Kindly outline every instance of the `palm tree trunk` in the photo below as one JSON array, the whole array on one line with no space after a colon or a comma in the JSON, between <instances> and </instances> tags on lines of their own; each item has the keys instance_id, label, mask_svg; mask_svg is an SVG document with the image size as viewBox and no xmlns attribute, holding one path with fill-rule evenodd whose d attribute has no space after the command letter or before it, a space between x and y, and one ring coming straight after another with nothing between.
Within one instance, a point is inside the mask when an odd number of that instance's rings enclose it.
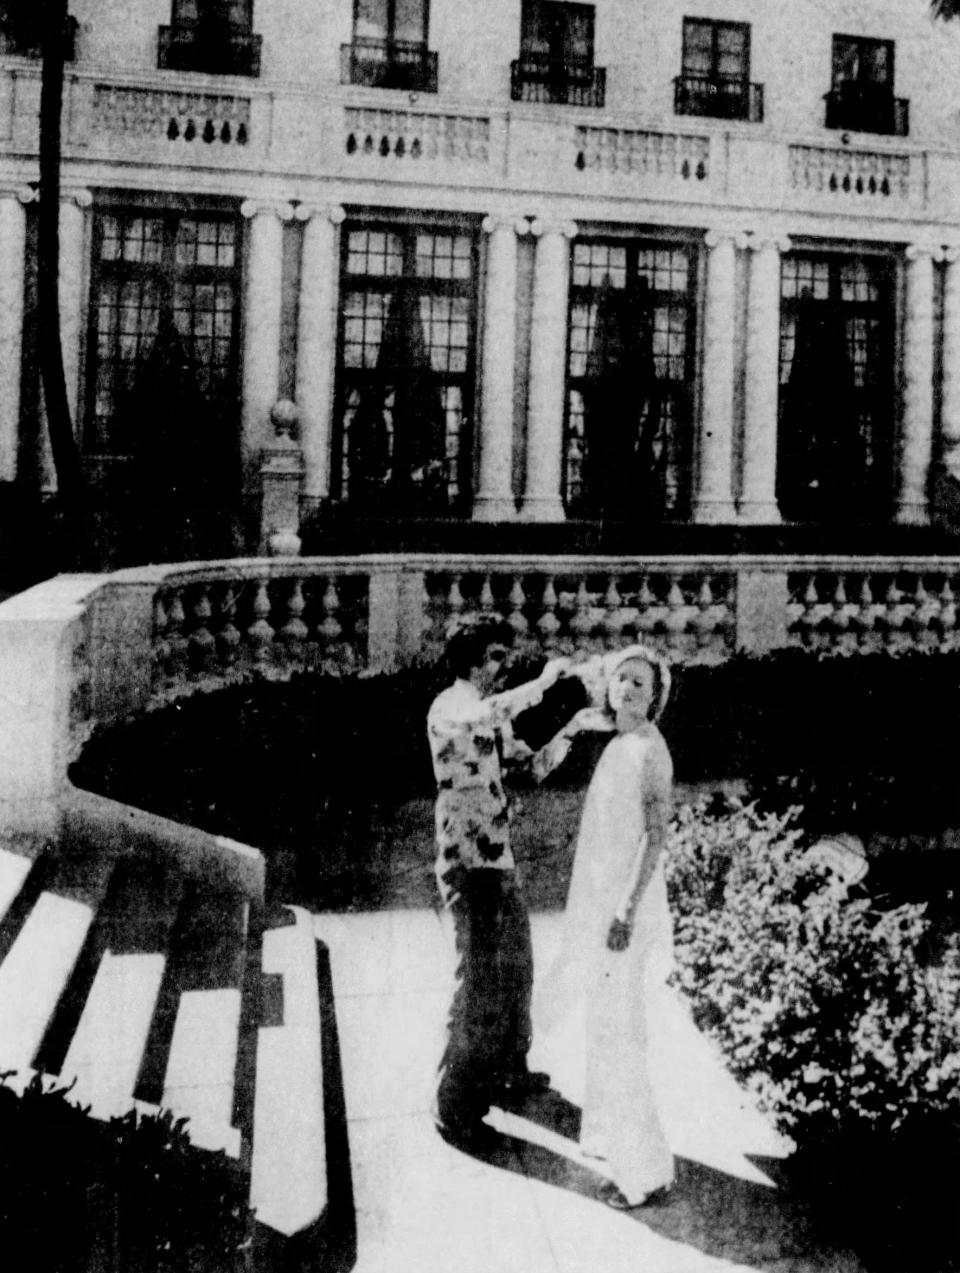
<instances>
[{"instance_id":1,"label":"palm tree trunk","mask_svg":"<svg viewBox=\"0 0 960 1273\"><path fill-rule=\"evenodd\" d=\"M68 0L41 0L42 20L42 67L40 117L38 245L38 288L39 360L49 434L58 485L61 537L59 554L63 568L78 568L87 564L89 555L84 480L68 400L60 332L59 277L59 219L61 156L61 127L66 35L68 27Z\"/></svg>"}]
</instances>

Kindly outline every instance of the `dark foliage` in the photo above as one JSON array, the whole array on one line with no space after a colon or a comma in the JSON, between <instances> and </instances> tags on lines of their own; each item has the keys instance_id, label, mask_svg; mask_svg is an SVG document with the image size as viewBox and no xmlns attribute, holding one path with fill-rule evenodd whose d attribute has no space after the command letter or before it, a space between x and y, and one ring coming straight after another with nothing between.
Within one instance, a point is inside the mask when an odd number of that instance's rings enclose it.
<instances>
[{"instance_id":1,"label":"dark foliage","mask_svg":"<svg viewBox=\"0 0 960 1273\"><path fill-rule=\"evenodd\" d=\"M183 1122L166 1112L100 1122L70 1101L67 1089L44 1086L37 1076L20 1096L5 1082L0 1085L0 1243L5 1271L14 1273L242 1273L250 1227L244 1176L227 1157L193 1148L187 1137Z\"/></svg>"}]
</instances>

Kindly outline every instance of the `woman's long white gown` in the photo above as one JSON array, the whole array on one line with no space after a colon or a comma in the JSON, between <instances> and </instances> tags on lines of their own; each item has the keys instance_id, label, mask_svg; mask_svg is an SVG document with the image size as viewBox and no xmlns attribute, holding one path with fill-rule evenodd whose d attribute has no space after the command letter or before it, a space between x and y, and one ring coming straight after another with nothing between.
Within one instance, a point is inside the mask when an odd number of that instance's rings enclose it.
<instances>
[{"instance_id":1,"label":"woman's long white gown","mask_svg":"<svg viewBox=\"0 0 960 1273\"><path fill-rule=\"evenodd\" d=\"M611 1177L631 1203L673 1181L674 1161L659 1120L648 1074L647 1007L651 988L664 981L673 961L672 935L662 856L638 903L629 947L620 953L607 950L606 938L617 907L634 876L637 855L645 841L645 797L653 774L670 782L670 759L658 730L647 735L625 734L612 739L602 754L585 799L558 958L536 994L536 1029L550 1031L571 1015L584 1022L585 1082L580 1140L583 1152L606 1160Z\"/></svg>"}]
</instances>

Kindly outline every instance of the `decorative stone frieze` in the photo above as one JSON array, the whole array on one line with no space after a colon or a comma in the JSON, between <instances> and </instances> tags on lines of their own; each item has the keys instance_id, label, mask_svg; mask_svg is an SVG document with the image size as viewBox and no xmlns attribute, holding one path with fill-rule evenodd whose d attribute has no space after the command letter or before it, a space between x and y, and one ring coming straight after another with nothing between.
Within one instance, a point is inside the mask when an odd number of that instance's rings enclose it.
<instances>
[{"instance_id":1,"label":"decorative stone frieze","mask_svg":"<svg viewBox=\"0 0 960 1273\"><path fill-rule=\"evenodd\" d=\"M490 137L490 118L479 116L346 107L345 112L345 152L349 156L415 161L419 160L485 164L489 161Z\"/></svg>"},{"instance_id":2,"label":"decorative stone frieze","mask_svg":"<svg viewBox=\"0 0 960 1273\"><path fill-rule=\"evenodd\" d=\"M249 98L233 94L164 90L99 83L94 86L91 124L92 132L131 139L165 141L187 144L194 142L221 145L244 146L250 141L251 119L251 102Z\"/></svg>"},{"instance_id":3,"label":"decorative stone frieze","mask_svg":"<svg viewBox=\"0 0 960 1273\"><path fill-rule=\"evenodd\" d=\"M803 190L832 195L882 199L908 199L915 193L912 160L910 155L836 147L795 145L789 147L789 184L795 190Z\"/></svg>"},{"instance_id":4,"label":"decorative stone frieze","mask_svg":"<svg viewBox=\"0 0 960 1273\"><path fill-rule=\"evenodd\" d=\"M575 167L579 170L615 173L634 173L645 176L701 182L709 178L710 141L707 136L639 130L580 126L574 132Z\"/></svg>"}]
</instances>

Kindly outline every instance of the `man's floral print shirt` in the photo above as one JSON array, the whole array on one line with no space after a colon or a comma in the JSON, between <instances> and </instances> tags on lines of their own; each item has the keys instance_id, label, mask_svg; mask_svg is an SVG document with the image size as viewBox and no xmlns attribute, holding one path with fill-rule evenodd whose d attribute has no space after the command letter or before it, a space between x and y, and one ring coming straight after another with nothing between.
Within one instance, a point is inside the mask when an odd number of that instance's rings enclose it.
<instances>
[{"instance_id":1,"label":"man's floral print shirt","mask_svg":"<svg viewBox=\"0 0 960 1273\"><path fill-rule=\"evenodd\" d=\"M509 800L503 784L502 767L529 764L534 776L540 779L563 758L569 745L566 739L557 738L536 754L512 733L511 716L531 703L531 695L509 692L484 699L469 681L459 680L435 698L426 721L438 791L436 804L437 876L444 902L449 905L459 892L458 883L463 871L480 868L511 870L516 866L509 841Z\"/></svg>"}]
</instances>

